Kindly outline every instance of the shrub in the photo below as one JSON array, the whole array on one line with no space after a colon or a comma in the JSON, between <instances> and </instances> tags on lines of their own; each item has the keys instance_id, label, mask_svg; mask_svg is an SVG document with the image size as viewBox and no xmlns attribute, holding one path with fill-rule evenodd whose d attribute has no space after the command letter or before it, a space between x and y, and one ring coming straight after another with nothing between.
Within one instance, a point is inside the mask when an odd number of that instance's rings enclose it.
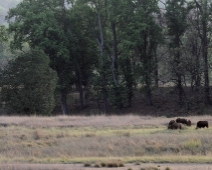
<instances>
[{"instance_id":1,"label":"shrub","mask_svg":"<svg viewBox=\"0 0 212 170\"><path fill-rule=\"evenodd\" d=\"M86 163L85 162L84 167L90 167L92 165L90 163Z\"/></svg>"},{"instance_id":2,"label":"shrub","mask_svg":"<svg viewBox=\"0 0 212 170\"><path fill-rule=\"evenodd\" d=\"M142 168L139 170L160 170L156 167L148 167L146 168Z\"/></svg>"},{"instance_id":3,"label":"shrub","mask_svg":"<svg viewBox=\"0 0 212 170\"><path fill-rule=\"evenodd\" d=\"M100 167L111 167L109 168L114 167L124 167L124 163L122 161L118 160L110 160L112 161L102 162L100 163Z\"/></svg>"},{"instance_id":4,"label":"shrub","mask_svg":"<svg viewBox=\"0 0 212 170\"><path fill-rule=\"evenodd\" d=\"M184 143L184 147L187 149L191 150L201 146L201 142L198 138L198 140L190 139L192 140L189 140Z\"/></svg>"},{"instance_id":5,"label":"shrub","mask_svg":"<svg viewBox=\"0 0 212 170\"><path fill-rule=\"evenodd\" d=\"M32 114L45 115L49 115L53 110L55 105L54 92L55 91L57 78L55 73L49 66L50 59L41 51L36 49L29 52L25 53L18 57L14 60L10 61L8 65L4 69L1 76L1 85L2 89L1 94L1 101L4 101L6 103L5 107L11 112L15 112L15 113L28 115Z\"/></svg>"},{"instance_id":6,"label":"shrub","mask_svg":"<svg viewBox=\"0 0 212 170\"><path fill-rule=\"evenodd\" d=\"M106 167L108 165L104 162L102 162L101 165L102 167Z\"/></svg>"},{"instance_id":7,"label":"shrub","mask_svg":"<svg viewBox=\"0 0 212 170\"><path fill-rule=\"evenodd\" d=\"M96 163L95 163L94 167L99 168L101 168L101 164L102 163L98 162Z\"/></svg>"}]
</instances>

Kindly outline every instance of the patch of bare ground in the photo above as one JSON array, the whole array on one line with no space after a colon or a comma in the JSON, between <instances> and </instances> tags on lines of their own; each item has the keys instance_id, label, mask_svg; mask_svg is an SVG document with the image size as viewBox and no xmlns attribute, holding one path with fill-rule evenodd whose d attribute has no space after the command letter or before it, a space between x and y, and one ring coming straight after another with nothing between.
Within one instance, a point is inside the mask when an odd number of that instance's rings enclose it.
<instances>
[{"instance_id":1,"label":"patch of bare ground","mask_svg":"<svg viewBox=\"0 0 212 170\"><path fill-rule=\"evenodd\" d=\"M49 164L8 164L0 165L0 169L7 170L95 170L111 170L109 169L118 170L167 170L165 169L174 170L212 170L212 168L210 164L162 164L149 163L145 163L141 164L137 164L139 165L133 164L125 164L125 167L109 168L86 167L82 164L53 164L55 165Z\"/></svg>"}]
</instances>

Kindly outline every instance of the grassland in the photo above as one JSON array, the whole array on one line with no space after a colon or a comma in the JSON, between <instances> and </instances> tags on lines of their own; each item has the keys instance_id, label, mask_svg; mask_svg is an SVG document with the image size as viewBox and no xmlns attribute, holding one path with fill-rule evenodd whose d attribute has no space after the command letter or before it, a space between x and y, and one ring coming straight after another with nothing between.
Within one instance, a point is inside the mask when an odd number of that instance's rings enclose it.
<instances>
[{"instance_id":1,"label":"grassland","mask_svg":"<svg viewBox=\"0 0 212 170\"><path fill-rule=\"evenodd\" d=\"M129 116L100 116L82 117L72 116L42 117L0 117L0 163L20 163L61 164L84 163L92 164L96 162L104 162L110 160L119 160L125 163L147 163L151 162L158 163L212 163L212 128L195 130L195 125L198 120L208 120L210 125L212 121L212 116L194 117L196 116L188 117L193 123L191 127L183 126L183 130L167 130L167 124L170 120L175 118L140 116L127 115Z\"/></svg>"}]
</instances>

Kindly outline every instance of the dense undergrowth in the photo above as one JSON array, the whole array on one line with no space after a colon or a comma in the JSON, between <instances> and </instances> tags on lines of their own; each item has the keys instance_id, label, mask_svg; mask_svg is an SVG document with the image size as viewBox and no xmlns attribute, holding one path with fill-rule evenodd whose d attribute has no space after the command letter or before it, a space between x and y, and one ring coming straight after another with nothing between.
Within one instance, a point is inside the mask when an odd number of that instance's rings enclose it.
<instances>
[{"instance_id":1,"label":"dense undergrowth","mask_svg":"<svg viewBox=\"0 0 212 170\"><path fill-rule=\"evenodd\" d=\"M123 115L132 114L146 116L144 115L159 116L165 116L170 117L179 116L202 115L208 115L212 114L212 106L204 104L204 97L202 91L204 89L197 91L193 90L189 87L184 87L184 91L186 96L183 96L183 104L181 105L178 104L178 93L175 87L168 86L166 87L159 87L153 89L152 96L153 106L146 105L145 100L145 96L142 92L137 89L134 93L132 103L132 107L125 107L121 109L116 109L113 105L109 105L108 109L108 113L103 113L103 103L95 97L95 92L93 92L89 99L88 105L89 106L82 110L79 109L79 95L76 91L69 94L68 101L69 115L84 115L88 116L93 115L99 115L103 114L110 115ZM52 114L55 115L61 115L61 108L59 99L58 97L57 105L54 110Z\"/></svg>"}]
</instances>

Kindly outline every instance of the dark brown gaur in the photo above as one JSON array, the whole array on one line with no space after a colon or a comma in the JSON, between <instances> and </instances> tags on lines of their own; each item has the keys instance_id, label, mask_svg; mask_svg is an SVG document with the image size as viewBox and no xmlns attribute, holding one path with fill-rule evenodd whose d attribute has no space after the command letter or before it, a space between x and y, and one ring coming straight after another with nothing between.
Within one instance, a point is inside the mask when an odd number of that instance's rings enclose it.
<instances>
[{"instance_id":1,"label":"dark brown gaur","mask_svg":"<svg viewBox=\"0 0 212 170\"><path fill-rule=\"evenodd\" d=\"M168 125L173 125L171 124L176 123L176 121L175 120L171 120Z\"/></svg>"},{"instance_id":2,"label":"dark brown gaur","mask_svg":"<svg viewBox=\"0 0 212 170\"><path fill-rule=\"evenodd\" d=\"M208 128L209 127L208 122L209 121L198 121L196 127L196 129L200 128L204 128L207 127Z\"/></svg>"},{"instance_id":3,"label":"dark brown gaur","mask_svg":"<svg viewBox=\"0 0 212 170\"><path fill-rule=\"evenodd\" d=\"M191 121L189 120L187 120L187 126L191 126Z\"/></svg>"},{"instance_id":4,"label":"dark brown gaur","mask_svg":"<svg viewBox=\"0 0 212 170\"><path fill-rule=\"evenodd\" d=\"M182 129L182 124L180 123L173 123L173 124L168 126L168 129Z\"/></svg>"},{"instance_id":5,"label":"dark brown gaur","mask_svg":"<svg viewBox=\"0 0 212 170\"><path fill-rule=\"evenodd\" d=\"M176 121L177 123L181 123L187 125L187 126L191 126L191 121L183 118L177 118Z\"/></svg>"}]
</instances>

